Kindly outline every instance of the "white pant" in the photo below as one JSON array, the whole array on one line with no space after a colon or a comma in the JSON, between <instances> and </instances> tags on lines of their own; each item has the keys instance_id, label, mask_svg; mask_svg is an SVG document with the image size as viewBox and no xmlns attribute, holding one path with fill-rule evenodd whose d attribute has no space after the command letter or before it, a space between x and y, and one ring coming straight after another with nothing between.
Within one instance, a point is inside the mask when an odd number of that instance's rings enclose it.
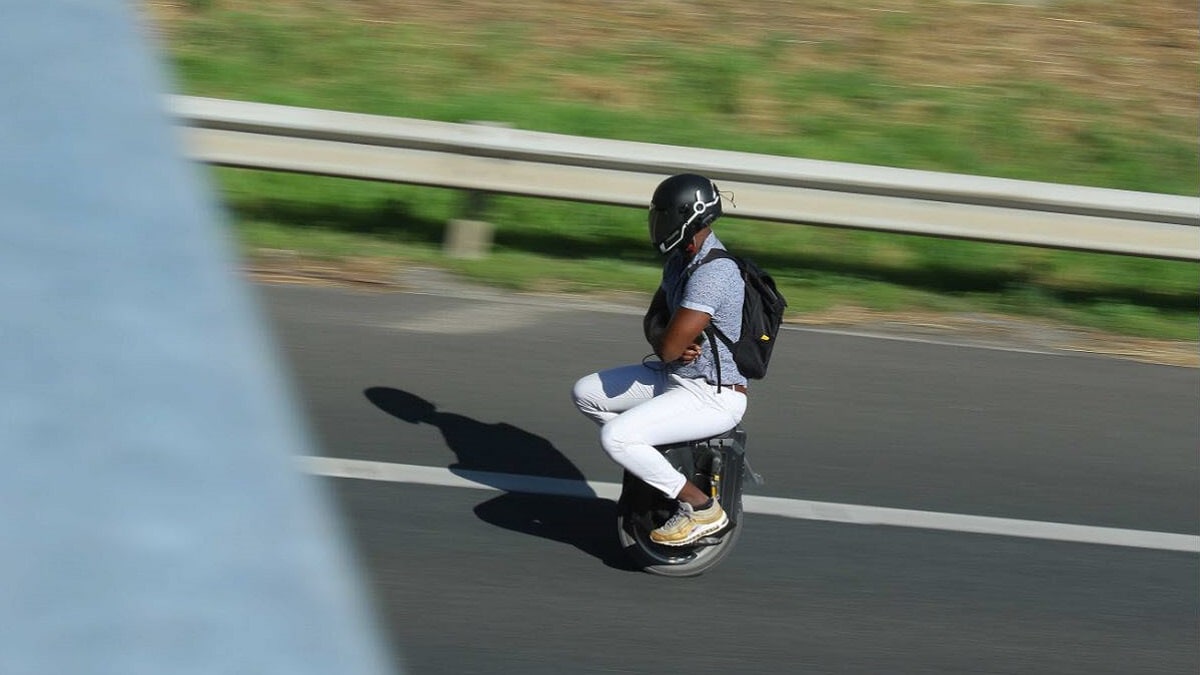
<instances>
[{"instance_id":1,"label":"white pant","mask_svg":"<svg viewBox=\"0 0 1200 675\"><path fill-rule=\"evenodd\" d=\"M576 382L573 391L574 402L581 412L601 425L600 444L614 461L648 484L660 490L669 497L677 497L687 479L671 465L654 446L701 439L721 434L739 424L746 410L748 396L727 387L721 390L701 379L687 379L665 373L657 364L636 364L609 369L585 376Z\"/></svg>"}]
</instances>

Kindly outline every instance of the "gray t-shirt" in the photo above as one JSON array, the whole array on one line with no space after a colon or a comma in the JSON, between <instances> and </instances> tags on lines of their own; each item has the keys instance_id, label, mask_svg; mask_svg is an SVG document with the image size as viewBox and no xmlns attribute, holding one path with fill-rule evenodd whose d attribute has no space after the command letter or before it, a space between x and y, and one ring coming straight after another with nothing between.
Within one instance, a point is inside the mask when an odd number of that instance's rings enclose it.
<instances>
[{"instance_id":1,"label":"gray t-shirt","mask_svg":"<svg viewBox=\"0 0 1200 675\"><path fill-rule=\"evenodd\" d=\"M737 264L732 259L718 258L703 264L699 264L712 248L725 248L714 233L710 233L695 256L688 258L681 254L673 255L664 266L662 285L670 312L682 307L707 313L712 319L712 323L735 343L740 336L744 286ZM671 364L671 372L685 378L703 378L711 383L717 383L717 369L713 360L712 344L705 340L699 357L690 364ZM715 339L720 360L721 384L747 384L747 379L739 371L730 352L720 340Z\"/></svg>"}]
</instances>

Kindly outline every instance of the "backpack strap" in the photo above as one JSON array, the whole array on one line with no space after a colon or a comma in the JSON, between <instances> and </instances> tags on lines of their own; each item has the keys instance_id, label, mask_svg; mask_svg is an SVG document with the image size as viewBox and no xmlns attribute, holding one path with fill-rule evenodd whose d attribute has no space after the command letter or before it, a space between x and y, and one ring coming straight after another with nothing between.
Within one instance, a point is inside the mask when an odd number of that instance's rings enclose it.
<instances>
[{"instance_id":1,"label":"backpack strap","mask_svg":"<svg viewBox=\"0 0 1200 675\"><path fill-rule=\"evenodd\" d=\"M723 331L716 327L714 323L710 321L709 325L704 329L704 333L708 336L708 340L711 345L717 376L718 393L722 392L723 380L721 370L721 364L717 347L714 337L720 340L733 355L734 344ZM692 267L688 277L698 267L715 259L725 258L732 260L738 265L739 273L743 271L741 261L724 249L718 248L712 248L700 263Z\"/></svg>"},{"instance_id":2,"label":"backpack strap","mask_svg":"<svg viewBox=\"0 0 1200 675\"><path fill-rule=\"evenodd\" d=\"M734 261L737 265L740 272L744 273L741 261L735 256L731 254L726 249L712 248L696 268L715 259L725 258ZM711 323L704 331L714 333L732 353L734 346L732 340L727 337L724 332ZM715 345L714 347L714 359L715 357ZM719 367L719 359L717 362Z\"/></svg>"}]
</instances>

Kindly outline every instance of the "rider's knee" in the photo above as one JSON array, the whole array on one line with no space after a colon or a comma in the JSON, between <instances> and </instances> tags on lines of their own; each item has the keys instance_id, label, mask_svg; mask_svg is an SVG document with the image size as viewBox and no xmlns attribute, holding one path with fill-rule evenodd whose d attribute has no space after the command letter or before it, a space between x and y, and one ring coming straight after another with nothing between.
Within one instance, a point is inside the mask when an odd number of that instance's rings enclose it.
<instances>
[{"instance_id":1,"label":"rider's knee","mask_svg":"<svg viewBox=\"0 0 1200 675\"><path fill-rule=\"evenodd\" d=\"M600 442L603 449L615 460L619 462L628 452L628 447L641 444L636 439L629 437L623 424L610 422L602 427L600 433Z\"/></svg>"},{"instance_id":2,"label":"rider's knee","mask_svg":"<svg viewBox=\"0 0 1200 675\"><path fill-rule=\"evenodd\" d=\"M583 412L598 411L599 409L596 398L596 393L599 389L600 381L599 377L593 373L577 380L574 385L572 391L572 400L576 407Z\"/></svg>"}]
</instances>

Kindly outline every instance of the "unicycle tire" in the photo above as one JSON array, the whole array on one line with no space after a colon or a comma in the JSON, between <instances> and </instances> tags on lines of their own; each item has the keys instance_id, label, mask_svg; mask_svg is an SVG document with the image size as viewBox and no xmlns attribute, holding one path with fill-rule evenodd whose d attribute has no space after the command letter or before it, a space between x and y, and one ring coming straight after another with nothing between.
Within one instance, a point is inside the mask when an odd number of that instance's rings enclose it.
<instances>
[{"instance_id":1,"label":"unicycle tire","mask_svg":"<svg viewBox=\"0 0 1200 675\"><path fill-rule=\"evenodd\" d=\"M619 503L617 525L620 544L635 564L647 573L669 577L691 577L699 575L714 567L728 556L740 536L742 517L742 506L740 498L732 509L725 507L732 522L725 530L705 538L698 544L678 547L656 544L649 537L649 531L634 516L631 509Z\"/></svg>"}]
</instances>

